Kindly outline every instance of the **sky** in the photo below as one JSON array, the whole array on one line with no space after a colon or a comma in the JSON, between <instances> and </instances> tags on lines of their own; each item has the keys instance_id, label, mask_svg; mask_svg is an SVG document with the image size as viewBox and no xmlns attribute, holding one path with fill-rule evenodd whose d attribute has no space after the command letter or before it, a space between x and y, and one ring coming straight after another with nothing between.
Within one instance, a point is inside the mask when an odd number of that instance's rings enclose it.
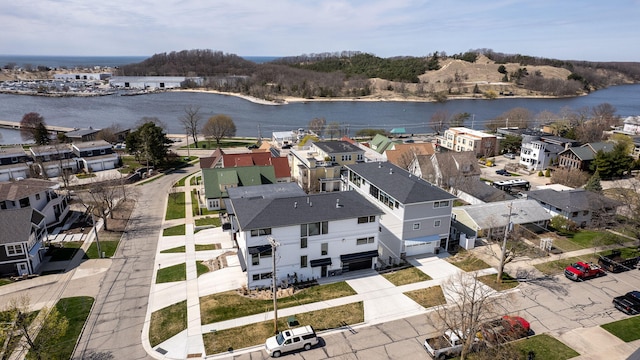
<instances>
[{"instance_id":1,"label":"sky","mask_svg":"<svg viewBox=\"0 0 640 360\"><path fill-rule=\"evenodd\" d=\"M640 61L640 0L405 0L94 0L0 0L0 55L132 56L149 56L159 53L195 49L209 49L242 56L292 56L327 52L360 51L386 58L396 56L425 56L436 51L445 52L450 55L474 49L491 49L496 52L569 60L608 61Z\"/></svg>"}]
</instances>

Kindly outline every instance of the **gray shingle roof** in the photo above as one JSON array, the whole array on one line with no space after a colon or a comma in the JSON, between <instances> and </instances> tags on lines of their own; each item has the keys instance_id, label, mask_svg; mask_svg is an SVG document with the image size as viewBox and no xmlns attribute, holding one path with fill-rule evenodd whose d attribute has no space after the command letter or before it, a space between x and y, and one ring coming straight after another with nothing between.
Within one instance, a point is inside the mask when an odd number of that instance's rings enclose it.
<instances>
[{"instance_id":1,"label":"gray shingle roof","mask_svg":"<svg viewBox=\"0 0 640 360\"><path fill-rule=\"evenodd\" d=\"M257 197L274 198L285 196L304 196L305 193L296 182L289 182L287 183L280 183L250 186L235 187L227 189L227 193L229 197L234 199L241 198L253 198Z\"/></svg>"},{"instance_id":2,"label":"gray shingle roof","mask_svg":"<svg viewBox=\"0 0 640 360\"><path fill-rule=\"evenodd\" d=\"M527 192L527 197L550 205L568 212L587 210L595 208L602 208L602 206L610 207L614 207L619 204L615 201L607 198L601 195L583 189L579 189L562 191L558 191L551 189L543 189L541 190L535 190Z\"/></svg>"},{"instance_id":3,"label":"gray shingle roof","mask_svg":"<svg viewBox=\"0 0 640 360\"><path fill-rule=\"evenodd\" d=\"M455 199L455 196L420 178L399 167L388 162L369 162L349 165L345 166L401 203L405 204L427 202L439 200Z\"/></svg>"},{"instance_id":4,"label":"gray shingle roof","mask_svg":"<svg viewBox=\"0 0 640 360\"><path fill-rule=\"evenodd\" d=\"M3 210L0 210L0 230L0 244L7 244L28 241L31 230L32 213L36 212L32 208L28 207L27 208Z\"/></svg>"},{"instance_id":5,"label":"gray shingle roof","mask_svg":"<svg viewBox=\"0 0 640 360\"><path fill-rule=\"evenodd\" d=\"M231 199L227 202L231 204L241 230L245 231L253 229L279 227L323 221L331 221L355 218L365 216L380 215L384 213L360 195L354 191L334 192L300 196L291 196L276 198L243 198Z\"/></svg>"},{"instance_id":6,"label":"gray shingle roof","mask_svg":"<svg viewBox=\"0 0 640 360\"><path fill-rule=\"evenodd\" d=\"M511 206L511 222L515 224L526 224L541 221L550 220L552 217L539 203L533 200L521 199L497 202L457 207L453 209L454 212L463 211L467 213L476 223L481 229L500 227L504 227L507 225L510 211L509 206Z\"/></svg>"},{"instance_id":7,"label":"gray shingle roof","mask_svg":"<svg viewBox=\"0 0 640 360\"><path fill-rule=\"evenodd\" d=\"M314 146L329 154L336 153L359 152L365 152L357 146L345 141L323 141L321 142L313 142Z\"/></svg>"},{"instance_id":8,"label":"gray shingle roof","mask_svg":"<svg viewBox=\"0 0 640 360\"><path fill-rule=\"evenodd\" d=\"M17 201L31 195L37 194L50 189L56 188L59 185L55 182L39 179L28 178L18 181L0 182L0 201L6 200Z\"/></svg>"}]
</instances>

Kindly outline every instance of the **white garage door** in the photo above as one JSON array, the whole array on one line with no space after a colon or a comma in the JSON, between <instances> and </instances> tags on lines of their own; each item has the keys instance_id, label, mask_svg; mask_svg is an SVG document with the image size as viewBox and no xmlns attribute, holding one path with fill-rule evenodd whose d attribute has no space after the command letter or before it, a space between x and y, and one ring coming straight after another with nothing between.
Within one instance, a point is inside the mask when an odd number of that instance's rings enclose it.
<instances>
[{"instance_id":1,"label":"white garage door","mask_svg":"<svg viewBox=\"0 0 640 360\"><path fill-rule=\"evenodd\" d=\"M103 169L102 163L94 163L89 166L91 166L91 170L95 172L96 171L102 171Z\"/></svg>"},{"instance_id":2,"label":"white garage door","mask_svg":"<svg viewBox=\"0 0 640 360\"><path fill-rule=\"evenodd\" d=\"M107 161L105 162L104 163L104 170L113 169L115 168L115 164L114 161Z\"/></svg>"},{"instance_id":3,"label":"white garage door","mask_svg":"<svg viewBox=\"0 0 640 360\"><path fill-rule=\"evenodd\" d=\"M434 252L434 244L435 243L431 242L406 241L405 242L405 250L406 256L412 256L424 254L430 254Z\"/></svg>"}]
</instances>

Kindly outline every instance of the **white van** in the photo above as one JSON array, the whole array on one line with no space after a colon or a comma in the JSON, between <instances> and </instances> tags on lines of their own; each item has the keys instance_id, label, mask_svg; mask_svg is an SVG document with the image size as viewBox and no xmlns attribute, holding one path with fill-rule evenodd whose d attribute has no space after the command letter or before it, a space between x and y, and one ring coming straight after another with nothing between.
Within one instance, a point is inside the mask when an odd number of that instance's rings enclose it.
<instances>
[{"instance_id":1,"label":"white van","mask_svg":"<svg viewBox=\"0 0 640 360\"><path fill-rule=\"evenodd\" d=\"M308 350L313 346L317 344L318 340L315 332L312 326L305 326L283 331L277 335L267 339L265 345L267 353L274 357L279 357L282 353L301 349Z\"/></svg>"}]
</instances>

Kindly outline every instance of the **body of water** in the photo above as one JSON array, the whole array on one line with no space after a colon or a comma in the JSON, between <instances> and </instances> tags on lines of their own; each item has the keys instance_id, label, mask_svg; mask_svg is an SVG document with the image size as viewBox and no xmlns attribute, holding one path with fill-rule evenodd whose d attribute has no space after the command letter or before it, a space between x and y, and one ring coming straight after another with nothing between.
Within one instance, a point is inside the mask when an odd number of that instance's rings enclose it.
<instances>
[{"instance_id":1,"label":"body of water","mask_svg":"<svg viewBox=\"0 0 640 360\"><path fill-rule=\"evenodd\" d=\"M620 116L640 115L640 85L621 85L598 91L587 96L558 99L533 99L511 98L492 100L452 100L444 103L335 101L296 103L278 106L257 104L237 97L207 93L181 92L169 92L137 96L67 97L61 98L0 94L0 120L20 121L23 115L30 112L36 112L43 116L47 124L79 128L104 128L116 123L125 128L132 128L142 117L156 117L166 124L168 133L185 133L179 119L183 114L186 105L200 105L203 121L216 114L225 114L231 117L236 125L238 136L256 136L271 137L272 131L283 131L306 127L312 118L324 118L328 122L338 122L353 136L357 130L365 128L381 128L389 130L402 126L410 133L422 133L433 132L428 124L431 117L436 111L446 111L450 114L466 112L474 116L464 125L478 129L484 129L484 123L515 107L527 108L535 114L545 110L557 113L565 107L574 110L606 103L613 105ZM21 142L16 131L2 130L3 144Z\"/></svg>"}]
</instances>

